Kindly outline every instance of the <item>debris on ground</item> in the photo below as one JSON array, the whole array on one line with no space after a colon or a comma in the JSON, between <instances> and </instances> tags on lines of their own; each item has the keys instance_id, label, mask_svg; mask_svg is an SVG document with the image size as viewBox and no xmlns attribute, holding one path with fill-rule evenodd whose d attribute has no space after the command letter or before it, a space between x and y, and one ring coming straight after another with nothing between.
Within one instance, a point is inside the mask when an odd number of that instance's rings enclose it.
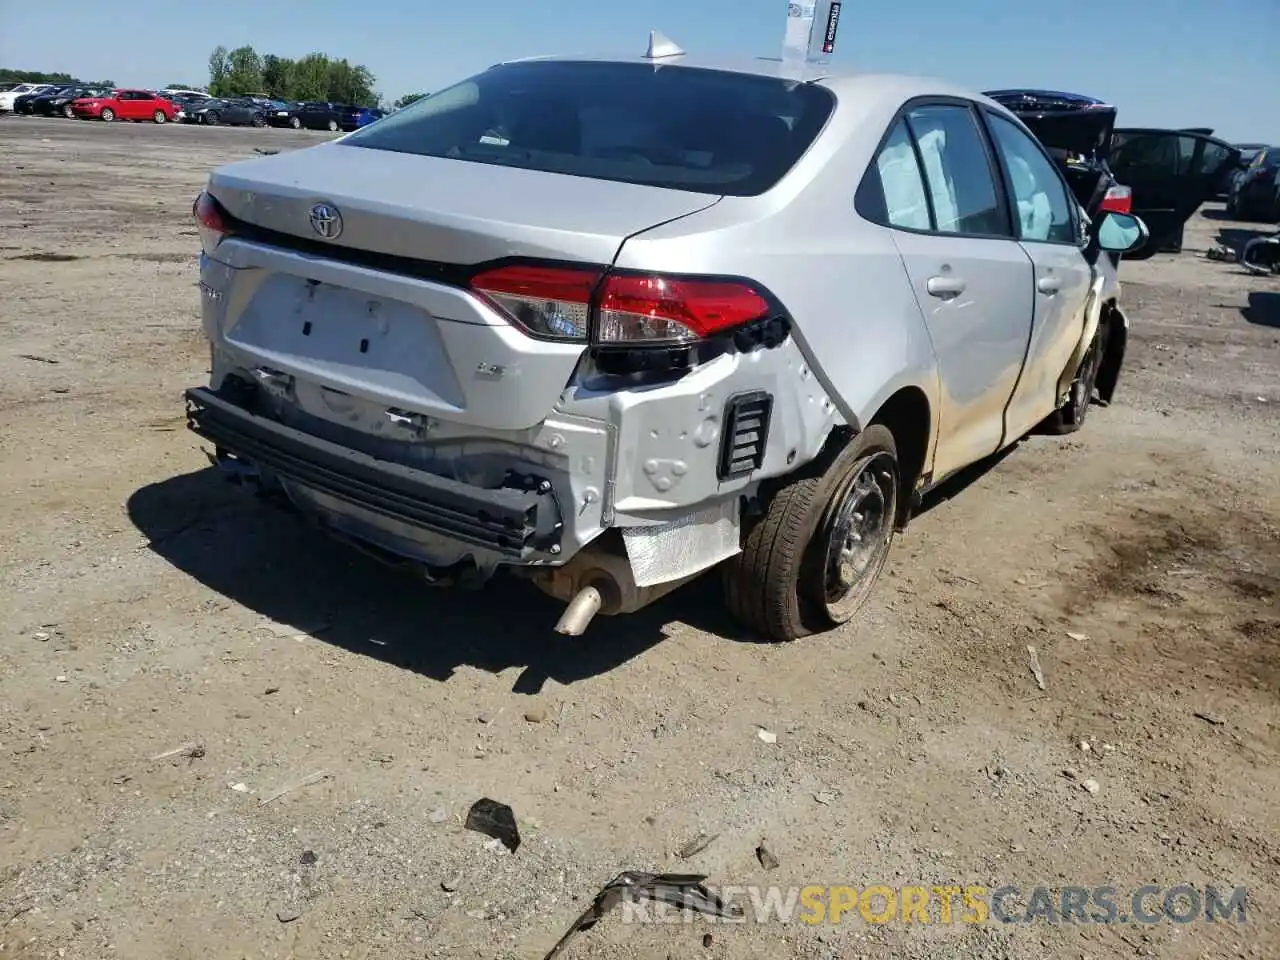
<instances>
[{"instance_id":1,"label":"debris on ground","mask_svg":"<svg viewBox=\"0 0 1280 960\"><path fill-rule=\"evenodd\" d=\"M1088 641L1090 638L1088 634L1082 632L1072 631L1068 631L1066 635L1069 638L1075 641L1080 642Z\"/></svg>"},{"instance_id":2,"label":"debris on ground","mask_svg":"<svg viewBox=\"0 0 1280 960\"><path fill-rule=\"evenodd\" d=\"M178 756L192 760L206 756L206 749L203 744L196 742L191 742L173 748L155 755L150 758L153 762Z\"/></svg>"},{"instance_id":3,"label":"debris on ground","mask_svg":"<svg viewBox=\"0 0 1280 960\"><path fill-rule=\"evenodd\" d=\"M511 807L488 798L482 798L474 803L468 812L464 825L466 829L483 834L497 840L512 853L516 853L521 841L514 813Z\"/></svg>"},{"instance_id":4,"label":"debris on ground","mask_svg":"<svg viewBox=\"0 0 1280 960\"><path fill-rule=\"evenodd\" d=\"M1081 782L1081 787L1091 794L1097 794L1100 789L1100 785L1097 780L1090 778Z\"/></svg>"},{"instance_id":5,"label":"debris on ground","mask_svg":"<svg viewBox=\"0 0 1280 960\"><path fill-rule=\"evenodd\" d=\"M314 865L318 860L318 855L312 850L308 849L303 851L299 858L300 864L307 866Z\"/></svg>"},{"instance_id":6,"label":"debris on ground","mask_svg":"<svg viewBox=\"0 0 1280 960\"><path fill-rule=\"evenodd\" d=\"M544 722L547 716L547 712L545 707L541 705L535 705L528 708L524 713L524 718L527 722L536 724Z\"/></svg>"},{"instance_id":7,"label":"debris on ground","mask_svg":"<svg viewBox=\"0 0 1280 960\"><path fill-rule=\"evenodd\" d=\"M249 789L245 783L241 782L238 782L230 785L230 789L237 792L245 793L249 792Z\"/></svg>"},{"instance_id":8,"label":"debris on ground","mask_svg":"<svg viewBox=\"0 0 1280 960\"><path fill-rule=\"evenodd\" d=\"M284 796L289 793L307 786L321 782L330 775L325 771L318 771L294 783L279 788L260 799L259 804L265 805Z\"/></svg>"},{"instance_id":9,"label":"debris on ground","mask_svg":"<svg viewBox=\"0 0 1280 960\"><path fill-rule=\"evenodd\" d=\"M30 354L19 354L20 358L36 362L53 365L59 364L60 361L42 356Z\"/></svg>"},{"instance_id":10,"label":"debris on ground","mask_svg":"<svg viewBox=\"0 0 1280 960\"><path fill-rule=\"evenodd\" d=\"M445 822L448 817L447 811L442 806L431 811L428 815L428 822L435 824L439 824Z\"/></svg>"},{"instance_id":11,"label":"debris on ground","mask_svg":"<svg viewBox=\"0 0 1280 960\"><path fill-rule=\"evenodd\" d=\"M760 740L767 744L777 744L777 734L765 728L759 727L757 735Z\"/></svg>"},{"instance_id":12,"label":"debris on ground","mask_svg":"<svg viewBox=\"0 0 1280 960\"><path fill-rule=\"evenodd\" d=\"M290 923L300 918L301 914L295 910L279 910L276 914L278 921L283 924Z\"/></svg>"},{"instance_id":13,"label":"debris on ground","mask_svg":"<svg viewBox=\"0 0 1280 960\"><path fill-rule=\"evenodd\" d=\"M836 799L836 795L829 791L820 791L814 795L814 799L818 804L829 805Z\"/></svg>"},{"instance_id":14,"label":"debris on ground","mask_svg":"<svg viewBox=\"0 0 1280 960\"><path fill-rule=\"evenodd\" d=\"M1040 690L1046 690L1046 683L1043 671L1039 659L1037 649L1033 646L1027 646L1027 650L1031 672Z\"/></svg>"},{"instance_id":15,"label":"debris on ground","mask_svg":"<svg viewBox=\"0 0 1280 960\"><path fill-rule=\"evenodd\" d=\"M1225 245L1217 245L1205 250L1205 258L1217 261L1234 262L1238 259L1238 255L1236 251L1230 247Z\"/></svg>"},{"instance_id":16,"label":"debris on ground","mask_svg":"<svg viewBox=\"0 0 1280 960\"><path fill-rule=\"evenodd\" d=\"M683 845L677 852L677 856L682 859L688 859L705 850L719 837L719 833L710 834L700 833Z\"/></svg>"},{"instance_id":17,"label":"debris on ground","mask_svg":"<svg viewBox=\"0 0 1280 960\"><path fill-rule=\"evenodd\" d=\"M744 916L742 908L723 900L703 885L704 875L654 874L627 871L619 874L606 885L542 960L552 960L560 954L569 940L577 933L591 928L607 913L624 900L649 900L670 904L682 909L731 920L741 920Z\"/></svg>"},{"instance_id":18,"label":"debris on ground","mask_svg":"<svg viewBox=\"0 0 1280 960\"><path fill-rule=\"evenodd\" d=\"M1220 726L1226 723L1225 719L1216 714L1205 711L1195 711L1193 715L1198 718L1214 726Z\"/></svg>"},{"instance_id":19,"label":"debris on ground","mask_svg":"<svg viewBox=\"0 0 1280 960\"><path fill-rule=\"evenodd\" d=\"M777 858L766 845L766 840L762 838L755 851L757 859L761 866L766 870L775 870L779 865L779 861Z\"/></svg>"}]
</instances>

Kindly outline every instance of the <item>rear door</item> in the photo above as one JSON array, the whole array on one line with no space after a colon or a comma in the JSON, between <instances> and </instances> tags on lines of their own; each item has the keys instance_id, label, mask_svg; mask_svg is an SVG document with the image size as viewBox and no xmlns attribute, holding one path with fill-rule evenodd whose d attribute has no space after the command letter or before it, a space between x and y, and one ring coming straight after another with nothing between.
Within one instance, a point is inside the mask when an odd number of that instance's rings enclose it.
<instances>
[{"instance_id":1,"label":"rear door","mask_svg":"<svg viewBox=\"0 0 1280 960\"><path fill-rule=\"evenodd\" d=\"M1001 183L972 103L950 100L913 104L896 123L875 163L885 198L885 215L934 345L941 380L938 441L935 450L935 476L939 479L999 450L1005 440L1005 412L1019 379L1032 328L1035 283L1032 260L1015 239Z\"/></svg>"},{"instance_id":2,"label":"rear door","mask_svg":"<svg viewBox=\"0 0 1280 960\"><path fill-rule=\"evenodd\" d=\"M1006 193L1010 197L1018 239L1033 263L1035 277L1034 318L1025 364L1006 417L1009 438L1023 435L1057 408L1058 386L1086 331L1086 317L1094 271L1082 254L1079 209L1061 172L1038 141L1017 124L992 110L982 111L1005 177Z\"/></svg>"},{"instance_id":3,"label":"rear door","mask_svg":"<svg viewBox=\"0 0 1280 960\"><path fill-rule=\"evenodd\" d=\"M1133 190L1133 212L1147 222L1151 238L1143 248L1126 257L1139 260L1171 245L1179 245L1183 225L1204 202L1214 197L1222 172L1238 163L1239 151L1222 140L1193 132L1156 129L1120 129L1115 132L1110 166L1118 181Z\"/></svg>"}]
</instances>

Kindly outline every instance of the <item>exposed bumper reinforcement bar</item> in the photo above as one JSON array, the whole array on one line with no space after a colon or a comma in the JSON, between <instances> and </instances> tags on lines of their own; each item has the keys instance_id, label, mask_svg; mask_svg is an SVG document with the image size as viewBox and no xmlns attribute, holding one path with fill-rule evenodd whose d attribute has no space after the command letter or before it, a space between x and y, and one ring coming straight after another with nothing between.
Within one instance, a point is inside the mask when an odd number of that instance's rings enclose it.
<instances>
[{"instance_id":1,"label":"exposed bumper reinforcement bar","mask_svg":"<svg viewBox=\"0 0 1280 960\"><path fill-rule=\"evenodd\" d=\"M537 552L557 553L562 520L550 484L531 481L529 490L516 488L484 489L371 456L316 437L255 414L220 397L205 387L186 390L188 426L191 430L226 451L264 467L285 478L369 510L496 553L515 561L527 560Z\"/></svg>"}]
</instances>

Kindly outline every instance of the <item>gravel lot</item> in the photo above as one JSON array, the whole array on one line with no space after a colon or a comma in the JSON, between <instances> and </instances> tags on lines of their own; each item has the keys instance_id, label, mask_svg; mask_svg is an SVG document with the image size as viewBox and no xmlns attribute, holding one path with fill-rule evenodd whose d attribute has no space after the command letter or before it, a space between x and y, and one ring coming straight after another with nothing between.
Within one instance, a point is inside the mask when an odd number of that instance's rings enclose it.
<instances>
[{"instance_id":1,"label":"gravel lot","mask_svg":"<svg viewBox=\"0 0 1280 960\"><path fill-rule=\"evenodd\" d=\"M1254 231L1209 207L1188 226L1186 252L1122 266L1134 331L1117 401L1070 439L1034 438L934 499L897 548L888 578L858 624L786 647L748 643L721 612L714 583L697 583L629 620L601 620L580 640L553 635L557 606L525 584L497 581L483 594L434 593L330 542L217 480L184 420L181 389L207 381L191 201L214 164L320 141L321 134L11 119L0 121L0 658L0 958L540 958L606 881L623 869L706 873L715 884L1066 885L1248 887L1248 923L868 924L854 911L838 924L625 924L615 914L570 942L564 958L1183 958L1280 955L1280 284L1202 257L1210 244ZM484 796L513 806L524 841L513 855L461 826L470 804ZM1039 690L1028 666L1027 645L1036 646L1048 689ZM688 859L677 852L702 831L716 839ZM780 864L766 871L754 852L763 839ZM193 742L195 755L151 758Z\"/></svg>"}]
</instances>

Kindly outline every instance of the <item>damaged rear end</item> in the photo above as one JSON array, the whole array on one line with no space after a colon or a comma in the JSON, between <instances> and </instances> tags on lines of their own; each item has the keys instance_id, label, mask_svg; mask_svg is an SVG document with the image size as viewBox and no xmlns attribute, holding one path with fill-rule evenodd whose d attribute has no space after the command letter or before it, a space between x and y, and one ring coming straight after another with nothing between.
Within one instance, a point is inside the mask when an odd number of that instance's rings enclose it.
<instances>
[{"instance_id":1,"label":"damaged rear end","mask_svg":"<svg viewBox=\"0 0 1280 960\"><path fill-rule=\"evenodd\" d=\"M731 397L741 357L760 344L785 338L785 312L766 290L746 278L666 276L612 267L627 238L710 208L727 193L760 192L786 172L756 165L755 181L717 169L714 151L749 151L754 131L732 115L707 130L728 93L691 69L660 80L650 64L533 62L500 66L338 142L219 168L194 206L204 249L201 265L202 316L212 355L211 384L187 391L190 428L213 444L215 461L230 476L291 504L333 534L389 562L411 566L433 583L482 582L501 566L528 572L549 593L573 602L561 630L578 634L592 613L631 611L738 551L738 499L745 485L786 465L765 463L762 435L768 405ZM703 434L680 438L698 457L642 457L673 419L703 424ZM675 116L690 147L678 156L635 156L640 139L668 150L672 133L622 127Z\"/></svg>"}]
</instances>

